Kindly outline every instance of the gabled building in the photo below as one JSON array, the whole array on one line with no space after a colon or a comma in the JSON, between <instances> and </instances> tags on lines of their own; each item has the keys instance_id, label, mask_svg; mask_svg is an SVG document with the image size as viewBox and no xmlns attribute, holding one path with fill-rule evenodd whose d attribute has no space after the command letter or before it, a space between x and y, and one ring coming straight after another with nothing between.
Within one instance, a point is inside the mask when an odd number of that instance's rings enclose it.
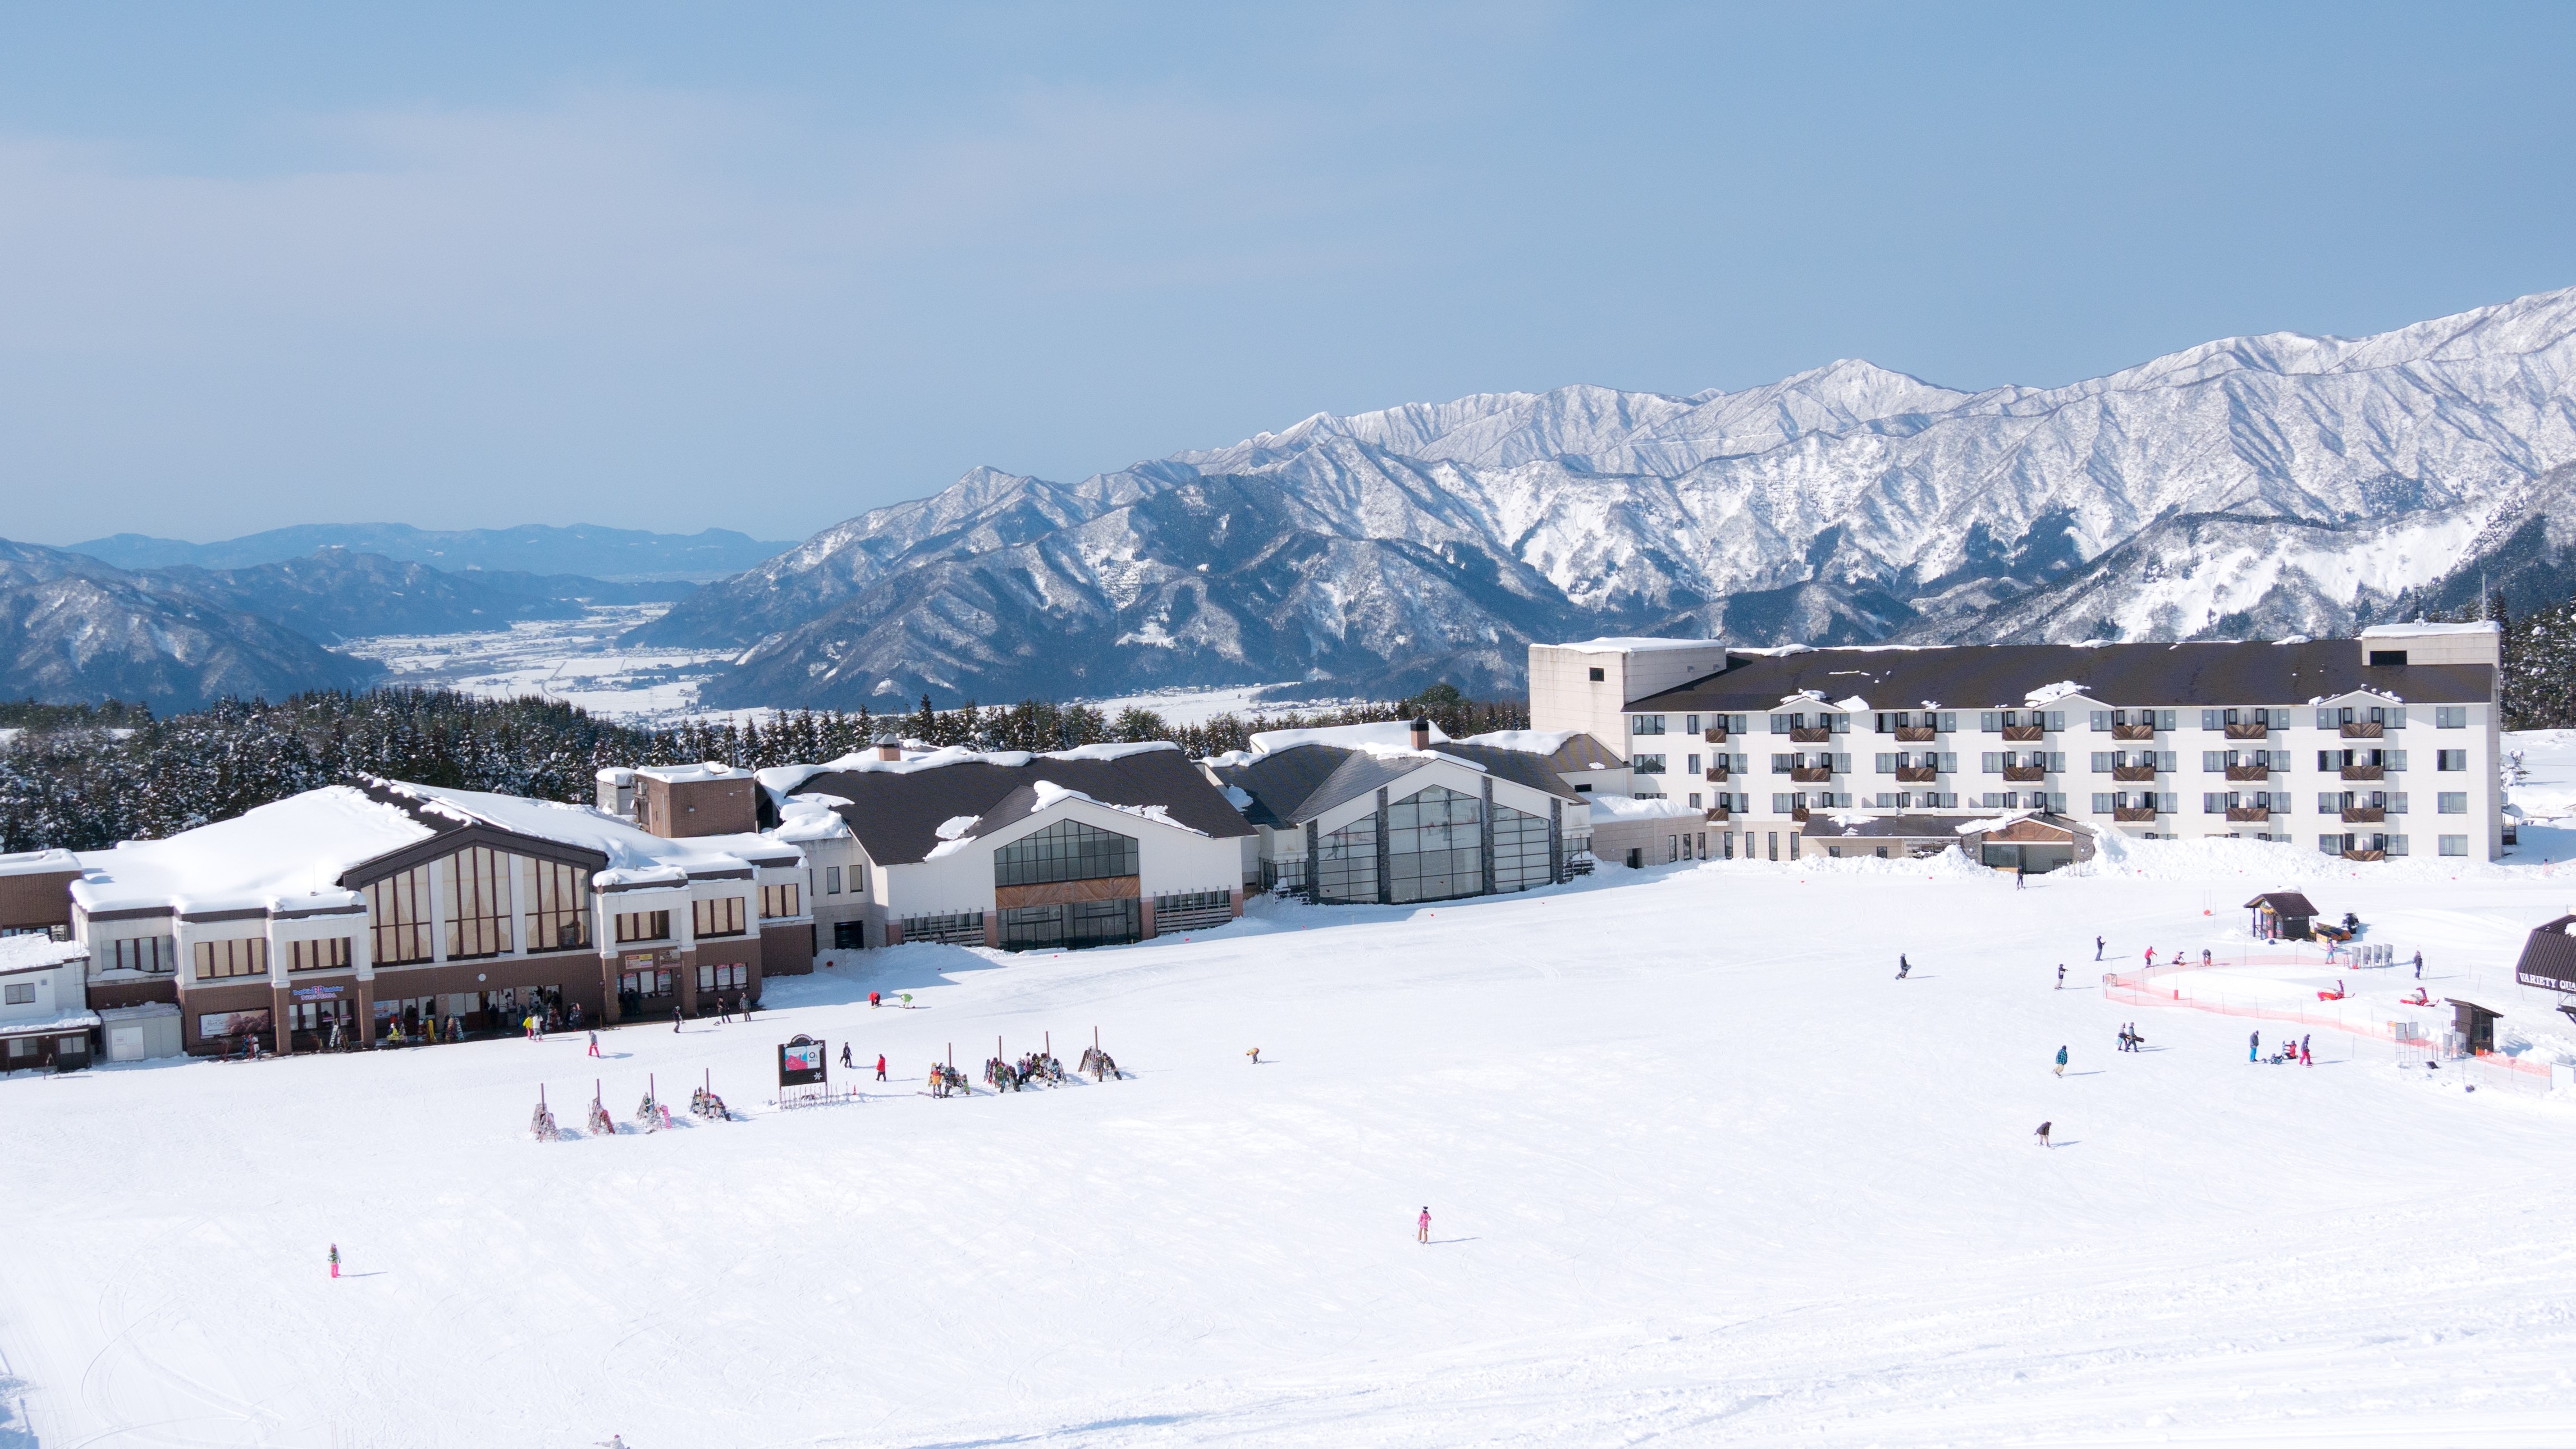
<instances>
[{"instance_id":1,"label":"gabled building","mask_svg":"<svg viewBox=\"0 0 2576 1449\"><path fill-rule=\"evenodd\" d=\"M57 940L47 933L28 932L0 938L0 1074L32 1069L73 1070L91 1064L94 1034L102 1021L87 1005L85 986L86 948L75 942Z\"/></svg>"},{"instance_id":2,"label":"gabled building","mask_svg":"<svg viewBox=\"0 0 2576 1449\"><path fill-rule=\"evenodd\" d=\"M1590 858L1592 824L1585 797L1564 781L1557 754L1446 740L1426 719L1256 735L1249 750L1210 759L1204 766L1257 830L1257 882L1327 903L1399 903L1513 892L1566 879Z\"/></svg>"},{"instance_id":3,"label":"gabled building","mask_svg":"<svg viewBox=\"0 0 2576 1449\"><path fill-rule=\"evenodd\" d=\"M73 932L89 951L92 1006L178 1005L186 1050L220 1052L253 1035L280 1053L453 1031L505 1031L529 1011L580 1009L590 1021L697 1012L716 998L756 997L765 974L811 970L812 924L803 904L804 862L795 845L744 832L667 838L590 807L387 781L318 789L168 838L79 854L80 875L67 886ZM676 773L682 820L693 791L748 793L750 774L717 766Z\"/></svg>"},{"instance_id":4,"label":"gabled building","mask_svg":"<svg viewBox=\"0 0 2576 1449\"><path fill-rule=\"evenodd\" d=\"M1695 641L1602 640L1531 648L1533 729L1589 729L1629 762L1633 795L1701 798L1730 855L1795 856L1809 823L1822 815L1961 816L2035 810L2140 837L2238 836L2299 844L2361 861L2412 853L2492 859L2501 853L2499 631L2490 623L2375 626L2354 639L2229 643L1730 649Z\"/></svg>"},{"instance_id":5,"label":"gabled building","mask_svg":"<svg viewBox=\"0 0 2576 1449\"><path fill-rule=\"evenodd\" d=\"M816 873L816 919L827 949L852 950L927 941L1013 949L1064 948L1125 942L1228 922L1240 914L1251 829L1225 795L1169 743L1102 744L1049 753L909 749L887 738L869 755L760 771L763 819L774 837L798 843Z\"/></svg>"}]
</instances>

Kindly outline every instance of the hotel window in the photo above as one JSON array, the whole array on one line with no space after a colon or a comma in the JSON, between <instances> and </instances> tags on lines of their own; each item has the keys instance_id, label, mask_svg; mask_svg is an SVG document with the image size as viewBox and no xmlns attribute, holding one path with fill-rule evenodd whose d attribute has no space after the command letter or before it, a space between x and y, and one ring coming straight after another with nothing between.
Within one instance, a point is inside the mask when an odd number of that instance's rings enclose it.
<instances>
[{"instance_id":1,"label":"hotel window","mask_svg":"<svg viewBox=\"0 0 2576 1449\"><path fill-rule=\"evenodd\" d=\"M525 950L542 951L582 948L592 944L591 901L591 872L583 867L541 860L532 862L533 877L532 896L525 918Z\"/></svg>"},{"instance_id":2,"label":"hotel window","mask_svg":"<svg viewBox=\"0 0 2576 1449\"><path fill-rule=\"evenodd\" d=\"M265 976L268 971L267 941L257 937L220 941L203 941L195 943L196 980L207 981L250 976Z\"/></svg>"},{"instance_id":3,"label":"hotel window","mask_svg":"<svg viewBox=\"0 0 2576 1449\"><path fill-rule=\"evenodd\" d=\"M2466 728L2468 711L2466 707L2458 706L2437 706L2435 711L2437 728L2445 729Z\"/></svg>"},{"instance_id":4,"label":"hotel window","mask_svg":"<svg viewBox=\"0 0 2576 1449\"><path fill-rule=\"evenodd\" d=\"M1632 735L1660 735L1665 733L1665 715L1641 715L1632 716Z\"/></svg>"},{"instance_id":5,"label":"hotel window","mask_svg":"<svg viewBox=\"0 0 2576 1449\"><path fill-rule=\"evenodd\" d=\"M745 989L748 983L748 967L740 964L725 965L703 965L698 968L698 986L701 991Z\"/></svg>"},{"instance_id":6,"label":"hotel window","mask_svg":"<svg viewBox=\"0 0 2576 1449\"><path fill-rule=\"evenodd\" d=\"M615 917L616 941L622 943L667 939L670 935L670 911L656 911L621 913Z\"/></svg>"},{"instance_id":7,"label":"hotel window","mask_svg":"<svg viewBox=\"0 0 2576 1449\"><path fill-rule=\"evenodd\" d=\"M1646 775L1661 775L1666 773L1666 757L1660 753L1640 753L1632 756L1632 769L1635 774Z\"/></svg>"},{"instance_id":8,"label":"hotel window","mask_svg":"<svg viewBox=\"0 0 2576 1449\"><path fill-rule=\"evenodd\" d=\"M2466 750L2439 750L2437 754L2437 770L2450 772L2465 771L2468 767Z\"/></svg>"},{"instance_id":9,"label":"hotel window","mask_svg":"<svg viewBox=\"0 0 2576 1449\"><path fill-rule=\"evenodd\" d=\"M364 890L373 930L372 957L376 966L397 965L428 961L432 958L430 871L425 865L366 884Z\"/></svg>"},{"instance_id":10,"label":"hotel window","mask_svg":"<svg viewBox=\"0 0 2576 1449\"><path fill-rule=\"evenodd\" d=\"M995 886L1004 887L1139 875L1138 841L1132 837L1069 820L1059 822L1004 846L993 855Z\"/></svg>"},{"instance_id":11,"label":"hotel window","mask_svg":"<svg viewBox=\"0 0 2576 1449\"><path fill-rule=\"evenodd\" d=\"M761 914L764 919L793 917L799 914L800 887L792 883L761 886Z\"/></svg>"},{"instance_id":12,"label":"hotel window","mask_svg":"<svg viewBox=\"0 0 2576 1449\"><path fill-rule=\"evenodd\" d=\"M2438 837L2439 855L2446 856L2465 857L2468 853L2468 837L2464 834L2445 834Z\"/></svg>"},{"instance_id":13,"label":"hotel window","mask_svg":"<svg viewBox=\"0 0 2576 1449\"><path fill-rule=\"evenodd\" d=\"M2468 810L2468 792L2438 792L2437 801L2438 814L2466 814Z\"/></svg>"},{"instance_id":14,"label":"hotel window","mask_svg":"<svg viewBox=\"0 0 2576 1449\"><path fill-rule=\"evenodd\" d=\"M441 864L441 884L447 887L450 916L447 931L447 954L451 960L498 955L509 950L510 882L512 856L486 847L470 847L446 857Z\"/></svg>"},{"instance_id":15,"label":"hotel window","mask_svg":"<svg viewBox=\"0 0 2576 1449\"><path fill-rule=\"evenodd\" d=\"M35 983L8 983L4 992L0 992L0 1005L20 1006L33 1004L35 999Z\"/></svg>"},{"instance_id":16,"label":"hotel window","mask_svg":"<svg viewBox=\"0 0 2576 1449\"><path fill-rule=\"evenodd\" d=\"M111 969L152 973L166 973L173 969L173 941L169 937L153 936L120 940L111 943Z\"/></svg>"},{"instance_id":17,"label":"hotel window","mask_svg":"<svg viewBox=\"0 0 2576 1449\"><path fill-rule=\"evenodd\" d=\"M842 878L842 868L837 866L824 867L824 894L838 895L843 893Z\"/></svg>"},{"instance_id":18,"label":"hotel window","mask_svg":"<svg viewBox=\"0 0 2576 1449\"><path fill-rule=\"evenodd\" d=\"M1374 902L1377 897L1377 818L1371 813L1338 830L1321 834L1318 841L1318 859L1314 866L1314 888L1317 899L1328 902Z\"/></svg>"},{"instance_id":19,"label":"hotel window","mask_svg":"<svg viewBox=\"0 0 2576 1449\"><path fill-rule=\"evenodd\" d=\"M351 963L351 943L348 937L289 942L289 972L347 968Z\"/></svg>"},{"instance_id":20,"label":"hotel window","mask_svg":"<svg viewBox=\"0 0 2576 1449\"><path fill-rule=\"evenodd\" d=\"M741 897L728 896L711 900L700 900L692 903L693 930L698 937L715 937L744 934L744 903Z\"/></svg>"}]
</instances>

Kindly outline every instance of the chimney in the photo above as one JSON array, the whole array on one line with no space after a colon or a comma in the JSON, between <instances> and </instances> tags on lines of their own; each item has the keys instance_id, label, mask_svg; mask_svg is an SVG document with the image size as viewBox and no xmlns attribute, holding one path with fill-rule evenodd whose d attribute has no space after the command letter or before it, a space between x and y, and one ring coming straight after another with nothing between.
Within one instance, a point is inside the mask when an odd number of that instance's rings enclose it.
<instances>
[{"instance_id":1,"label":"chimney","mask_svg":"<svg viewBox=\"0 0 2576 1449\"><path fill-rule=\"evenodd\" d=\"M1418 751L1428 752L1430 747L1430 722L1425 715L1416 715L1410 722L1410 734L1412 748Z\"/></svg>"},{"instance_id":2,"label":"chimney","mask_svg":"<svg viewBox=\"0 0 2576 1449\"><path fill-rule=\"evenodd\" d=\"M890 732L877 734L874 740L878 759L882 761L898 761L902 758L899 737Z\"/></svg>"}]
</instances>

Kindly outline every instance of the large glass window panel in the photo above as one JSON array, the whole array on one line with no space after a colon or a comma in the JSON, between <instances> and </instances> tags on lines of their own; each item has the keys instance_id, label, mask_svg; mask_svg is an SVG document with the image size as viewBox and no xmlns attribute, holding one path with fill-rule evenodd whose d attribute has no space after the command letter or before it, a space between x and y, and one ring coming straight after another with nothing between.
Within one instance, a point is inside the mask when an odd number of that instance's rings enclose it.
<instances>
[{"instance_id":1,"label":"large glass window panel","mask_svg":"<svg viewBox=\"0 0 2576 1449\"><path fill-rule=\"evenodd\" d=\"M548 861L534 861L533 895L526 914L526 950L539 951L580 948L591 945L590 872L585 868Z\"/></svg>"},{"instance_id":2,"label":"large glass window panel","mask_svg":"<svg viewBox=\"0 0 2576 1449\"><path fill-rule=\"evenodd\" d=\"M995 884L1003 887L1139 875L1138 846L1135 838L1069 820L1058 822L997 850L994 856Z\"/></svg>"},{"instance_id":3,"label":"large glass window panel","mask_svg":"<svg viewBox=\"0 0 2576 1449\"><path fill-rule=\"evenodd\" d=\"M1435 900L1482 893L1481 800L1437 785L1389 805L1389 897L1396 902Z\"/></svg>"},{"instance_id":4,"label":"large glass window panel","mask_svg":"<svg viewBox=\"0 0 2576 1449\"><path fill-rule=\"evenodd\" d=\"M1494 831L1494 865L1495 887L1498 892L1516 892L1549 883L1551 874L1548 845L1549 823L1546 818L1499 804L1495 806Z\"/></svg>"},{"instance_id":5,"label":"large glass window panel","mask_svg":"<svg viewBox=\"0 0 2576 1449\"><path fill-rule=\"evenodd\" d=\"M509 950L510 883L512 856L486 847L469 847L448 856L442 864L442 883L449 887L448 957L458 959L495 955Z\"/></svg>"},{"instance_id":6,"label":"large glass window panel","mask_svg":"<svg viewBox=\"0 0 2576 1449\"><path fill-rule=\"evenodd\" d=\"M1374 902L1377 898L1376 852L1377 848L1376 818L1373 814L1320 837L1314 869L1317 899L1330 902Z\"/></svg>"},{"instance_id":7,"label":"large glass window panel","mask_svg":"<svg viewBox=\"0 0 2576 1449\"><path fill-rule=\"evenodd\" d=\"M425 865L368 883L364 888L373 930L372 959L376 965L397 965L426 961L432 958L430 871Z\"/></svg>"}]
</instances>

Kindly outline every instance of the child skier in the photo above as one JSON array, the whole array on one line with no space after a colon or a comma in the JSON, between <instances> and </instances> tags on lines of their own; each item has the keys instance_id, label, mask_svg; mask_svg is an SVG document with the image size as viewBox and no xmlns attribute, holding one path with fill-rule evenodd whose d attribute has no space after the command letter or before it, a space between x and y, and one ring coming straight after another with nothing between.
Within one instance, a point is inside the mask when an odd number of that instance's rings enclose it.
<instances>
[{"instance_id":1,"label":"child skier","mask_svg":"<svg viewBox=\"0 0 2576 1449\"><path fill-rule=\"evenodd\" d=\"M329 1248L328 1258L330 1279L336 1280L340 1275L340 1257L335 1242Z\"/></svg>"},{"instance_id":2,"label":"child skier","mask_svg":"<svg viewBox=\"0 0 2576 1449\"><path fill-rule=\"evenodd\" d=\"M1427 1244L1431 1223L1431 1217L1427 1204L1422 1208L1417 1227L1417 1242Z\"/></svg>"},{"instance_id":3,"label":"child skier","mask_svg":"<svg viewBox=\"0 0 2576 1449\"><path fill-rule=\"evenodd\" d=\"M885 1056L881 1053L877 1059L875 1080L882 1082L887 1080L886 1072L887 1068Z\"/></svg>"},{"instance_id":4,"label":"child skier","mask_svg":"<svg viewBox=\"0 0 2576 1449\"><path fill-rule=\"evenodd\" d=\"M587 1057L596 1058L601 1056L597 1035L595 1029L587 1034Z\"/></svg>"},{"instance_id":5,"label":"child skier","mask_svg":"<svg viewBox=\"0 0 2576 1449\"><path fill-rule=\"evenodd\" d=\"M2259 1030L2249 1033L2249 1063L2259 1062Z\"/></svg>"},{"instance_id":6,"label":"child skier","mask_svg":"<svg viewBox=\"0 0 2576 1449\"><path fill-rule=\"evenodd\" d=\"M2061 1077L2064 1075L2069 1059L2068 1048L2062 1044L2056 1055L2055 1062L2055 1074Z\"/></svg>"}]
</instances>

